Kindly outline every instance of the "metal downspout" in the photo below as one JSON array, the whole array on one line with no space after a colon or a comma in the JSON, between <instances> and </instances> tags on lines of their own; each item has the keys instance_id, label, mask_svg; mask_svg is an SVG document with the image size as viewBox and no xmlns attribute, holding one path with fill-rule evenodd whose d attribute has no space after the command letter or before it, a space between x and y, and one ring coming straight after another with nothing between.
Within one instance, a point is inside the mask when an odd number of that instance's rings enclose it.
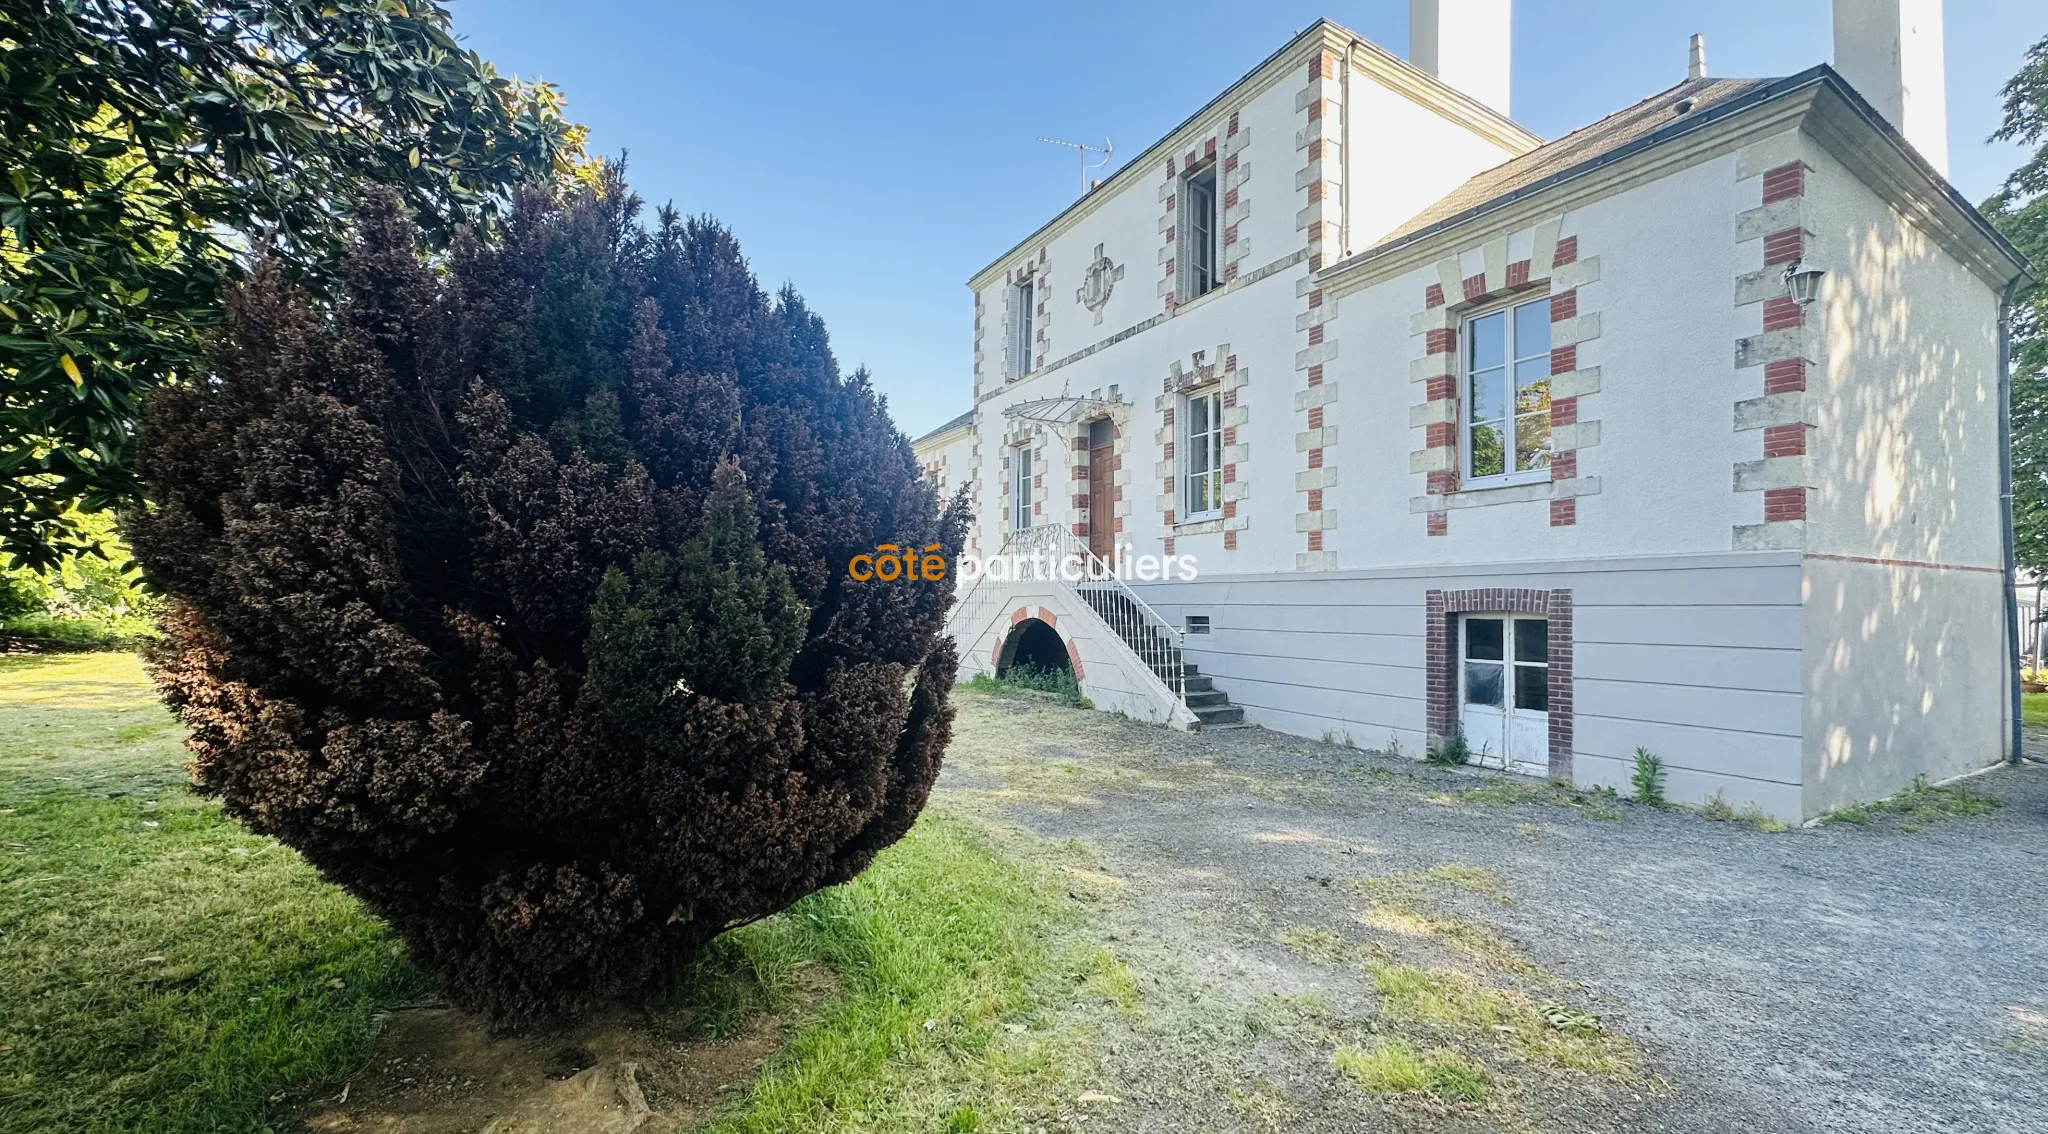
<instances>
[{"instance_id":1,"label":"metal downspout","mask_svg":"<svg viewBox=\"0 0 2048 1134\"><path fill-rule=\"evenodd\" d=\"M1350 96L1351 76L1359 40L1353 37L1347 44L1340 87L1342 133L1339 152L1341 162L1339 191L1340 233L1338 261L1348 259L1351 253L1351 184L1353 172L1357 167L1352 155L1353 120Z\"/></svg>"},{"instance_id":2,"label":"metal downspout","mask_svg":"<svg viewBox=\"0 0 2048 1134\"><path fill-rule=\"evenodd\" d=\"M2018 619L2011 422L2011 331L2013 303L2024 275L2016 275L2008 283L2001 301L1998 320L1998 375L2001 421L2000 448L2003 560L2009 678L2009 762L2015 764L2022 762L2023 714L2020 641Z\"/></svg>"}]
</instances>

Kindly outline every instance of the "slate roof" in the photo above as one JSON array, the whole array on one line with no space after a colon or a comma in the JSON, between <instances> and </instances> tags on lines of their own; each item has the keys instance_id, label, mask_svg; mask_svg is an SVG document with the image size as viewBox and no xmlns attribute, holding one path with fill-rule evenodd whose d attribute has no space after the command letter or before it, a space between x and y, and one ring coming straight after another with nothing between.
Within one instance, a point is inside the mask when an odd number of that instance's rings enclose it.
<instances>
[{"instance_id":1,"label":"slate roof","mask_svg":"<svg viewBox=\"0 0 2048 1134\"><path fill-rule=\"evenodd\" d=\"M912 442L913 446L952 430L971 424L975 411L971 409L931 431L917 438Z\"/></svg>"},{"instance_id":2,"label":"slate roof","mask_svg":"<svg viewBox=\"0 0 2048 1134\"><path fill-rule=\"evenodd\" d=\"M1679 120L1772 84L1776 79L1724 79L1711 77L1684 82L1477 175L1389 233L1372 242L1373 249L1391 243L1553 175L1608 154ZM1694 103L1684 116L1677 113L1676 106L1688 97Z\"/></svg>"}]
</instances>

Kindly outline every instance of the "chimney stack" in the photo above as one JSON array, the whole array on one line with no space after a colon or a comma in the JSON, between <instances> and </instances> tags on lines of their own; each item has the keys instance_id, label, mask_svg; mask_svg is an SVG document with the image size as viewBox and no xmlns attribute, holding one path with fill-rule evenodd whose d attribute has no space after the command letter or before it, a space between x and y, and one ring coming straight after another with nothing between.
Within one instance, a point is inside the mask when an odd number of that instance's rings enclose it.
<instances>
[{"instance_id":1,"label":"chimney stack","mask_svg":"<svg viewBox=\"0 0 2048 1134\"><path fill-rule=\"evenodd\" d=\"M1946 176L1948 167L1942 10L1941 0L1833 0L1834 66L1858 93L1892 124L1938 172Z\"/></svg>"},{"instance_id":2,"label":"chimney stack","mask_svg":"<svg viewBox=\"0 0 2048 1134\"><path fill-rule=\"evenodd\" d=\"M1411 62L1456 90L1508 117L1511 68L1511 0L1411 0Z\"/></svg>"},{"instance_id":3,"label":"chimney stack","mask_svg":"<svg viewBox=\"0 0 2048 1134\"><path fill-rule=\"evenodd\" d=\"M1688 69L1687 76L1688 80L1698 80L1706 77L1706 68L1704 38L1702 34L1693 34L1690 39Z\"/></svg>"}]
</instances>

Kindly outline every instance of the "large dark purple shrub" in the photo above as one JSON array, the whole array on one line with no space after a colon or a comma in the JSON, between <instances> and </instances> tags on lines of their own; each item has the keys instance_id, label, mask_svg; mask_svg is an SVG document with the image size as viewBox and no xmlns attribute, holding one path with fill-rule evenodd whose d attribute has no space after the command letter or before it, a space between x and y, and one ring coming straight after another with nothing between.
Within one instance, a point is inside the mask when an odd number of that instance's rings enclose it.
<instances>
[{"instance_id":1,"label":"large dark purple shrub","mask_svg":"<svg viewBox=\"0 0 2048 1134\"><path fill-rule=\"evenodd\" d=\"M652 232L636 223L637 203L615 176L598 191L522 200L499 243L464 243L438 268L420 259L411 222L386 198L365 202L345 302L320 312L267 269L232 297L230 331L213 380L160 392L149 408L139 459L155 507L131 525L139 560L175 603L152 666L166 699L190 726L196 780L252 829L280 838L391 921L452 1000L510 1022L572 1012L654 981L717 934L852 876L907 830L925 801L948 736L955 657L939 631L952 584L852 582L846 562L880 542L958 545L964 514L942 513L864 374L840 375L821 322L792 291L765 296L725 229L664 210Z\"/></svg>"}]
</instances>

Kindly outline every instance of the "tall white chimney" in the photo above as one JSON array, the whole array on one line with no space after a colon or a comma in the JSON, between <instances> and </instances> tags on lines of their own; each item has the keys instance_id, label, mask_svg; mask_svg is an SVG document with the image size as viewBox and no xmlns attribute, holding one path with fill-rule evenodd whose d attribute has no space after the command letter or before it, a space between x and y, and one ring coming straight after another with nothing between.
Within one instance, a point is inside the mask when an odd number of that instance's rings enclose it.
<instances>
[{"instance_id":1,"label":"tall white chimney","mask_svg":"<svg viewBox=\"0 0 2048 1134\"><path fill-rule=\"evenodd\" d=\"M1509 113L1511 65L1511 0L1411 0L1411 63L1506 117Z\"/></svg>"},{"instance_id":2,"label":"tall white chimney","mask_svg":"<svg viewBox=\"0 0 2048 1134\"><path fill-rule=\"evenodd\" d=\"M1936 170L1946 176L1948 169L1942 0L1833 0L1834 66L1860 94L1902 134Z\"/></svg>"}]
</instances>

